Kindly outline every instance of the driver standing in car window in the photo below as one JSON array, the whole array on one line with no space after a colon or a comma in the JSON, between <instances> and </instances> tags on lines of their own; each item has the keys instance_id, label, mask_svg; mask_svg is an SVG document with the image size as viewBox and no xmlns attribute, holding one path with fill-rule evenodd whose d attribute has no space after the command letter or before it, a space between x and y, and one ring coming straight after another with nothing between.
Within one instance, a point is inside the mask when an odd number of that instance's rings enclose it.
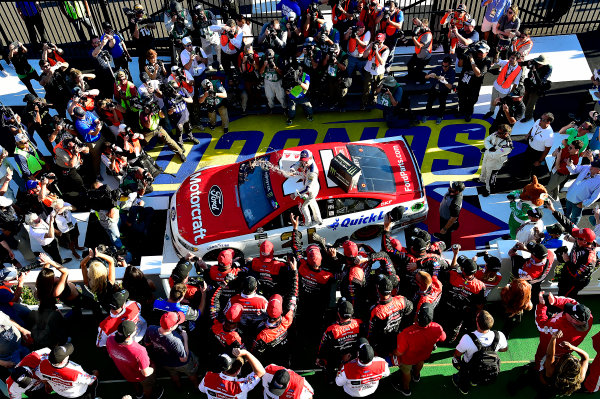
<instances>
[{"instance_id":1,"label":"driver standing in car window","mask_svg":"<svg viewBox=\"0 0 600 399\"><path fill-rule=\"evenodd\" d=\"M291 195L292 199L299 197L304 201L300 207L304 220L304 225L307 226L313 224L313 218L316 224L321 224L322 220L316 199L319 190L318 175L318 170L313 158L311 151L307 150L302 150L300 154L300 160L292 165L289 172L294 176L300 176L304 186L301 191L297 191ZM311 210L313 217L311 218Z\"/></svg>"}]
</instances>

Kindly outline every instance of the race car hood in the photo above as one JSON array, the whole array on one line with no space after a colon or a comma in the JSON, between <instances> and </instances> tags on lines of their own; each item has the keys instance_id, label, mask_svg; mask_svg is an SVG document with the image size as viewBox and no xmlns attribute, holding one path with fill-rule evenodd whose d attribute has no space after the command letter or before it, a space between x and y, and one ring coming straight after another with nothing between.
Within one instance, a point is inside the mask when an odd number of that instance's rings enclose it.
<instances>
[{"instance_id":1,"label":"race car hood","mask_svg":"<svg viewBox=\"0 0 600 399\"><path fill-rule=\"evenodd\" d=\"M177 225L180 236L192 245L197 245L238 235L242 231L248 229L238 203L236 191L237 185L232 183L237 181L237 170L236 165L227 165L227 166L203 169L194 173L184 180L176 194L176 213Z\"/></svg>"}]
</instances>

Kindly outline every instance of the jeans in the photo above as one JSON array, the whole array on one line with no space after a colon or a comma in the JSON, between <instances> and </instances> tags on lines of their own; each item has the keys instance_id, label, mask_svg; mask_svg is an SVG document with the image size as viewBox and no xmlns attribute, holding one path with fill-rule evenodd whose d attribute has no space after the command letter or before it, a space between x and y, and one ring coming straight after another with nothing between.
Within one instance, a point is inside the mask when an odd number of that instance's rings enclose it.
<instances>
[{"instance_id":1,"label":"jeans","mask_svg":"<svg viewBox=\"0 0 600 399\"><path fill-rule=\"evenodd\" d=\"M349 56L348 59L348 66L346 70L348 74L348 76L352 77L352 75L355 69L357 69L362 72L367 61L367 59L365 59L357 58L353 56ZM390 58L389 56L388 59Z\"/></svg>"},{"instance_id":2,"label":"jeans","mask_svg":"<svg viewBox=\"0 0 600 399\"><path fill-rule=\"evenodd\" d=\"M573 203L568 200L566 200L565 212L565 216L572 222L575 224L578 224L581 218L583 208L578 207L577 204Z\"/></svg>"},{"instance_id":3,"label":"jeans","mask_svg":"<svg viewBox=\"0 0 600 399\"><path fill-rule=\"evenodd\" d=\"M313 113L312 106L309 99L306 95L300 98L293 98L289 97L288 116L289 119L293 119L296 114L296 105L299 104L303 107L306 117L312 117Z\"/></svg>"},{"instance_id":4,"label":"jeans","mask_svg":"<svg viewBox=\"0 0 600 399\"><path fill-rule=\"evenodd\" d=\"M436 100L439 100L439 106L436 112L436 115L441 118L443 118L446 108L446 103L449 91L445 90L444 91L433 88L429 90L428 98L426 108L426 115L431 115L433 111L432 112L433 105Z\"/></svg>"},{"instance_id":5,"label":"jeans","mask_svg":"<svg viewBox=\"0 0 600 399\"><path fill-rule=\"evenodd\" d=\"M101 225L104 229L108 235L112 245L116 246L118 248L122 248L123 244L120 239L119 222L119 218L115 219L109 217L109 210L99 210L98 213L98 218Z\"/></svg>"}]
</instances>

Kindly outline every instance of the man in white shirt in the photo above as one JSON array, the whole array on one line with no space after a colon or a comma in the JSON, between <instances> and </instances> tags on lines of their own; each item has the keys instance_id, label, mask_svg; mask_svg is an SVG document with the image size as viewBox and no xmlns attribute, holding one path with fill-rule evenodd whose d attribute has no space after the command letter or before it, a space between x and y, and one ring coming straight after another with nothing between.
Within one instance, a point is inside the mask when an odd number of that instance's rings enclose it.
<instances>
[{"instance_id":1,"label":"man in white shirt","mask_svg":"<svg viewBox=\"0 0 600 399\"><path fill-rule=\"evenodd\" d=\"M163 94L160 90L160 82L157 80L152 80L146 72L143 72L140 76L142 83L138 88L138 91L141 98L150 98L154 100L161 110L164 108Z\"/></svg>"},{"instance_id":2,"label":"man in white shirt","mask_svg":"<svg viewBox=\"0 0 600 399\"><path fill-rule=\"evenodd\" d=\"M390 375L390 371L387 363L384 359L374 356L374 351L370 344L364 339L360 339L359 344L358 357L344 364L338 373L335 380L336 385L343 387L345 393L350 396L355 397L365 397L371 395L377 390L380 379Z\"/></svg>"},{"instance_id":3,"label":"man in white shirt","mask_svg":"<svg viewBox=\"0 0 600 399\"><path fill-rule=\"evenodd\" d=\"M567 168L572 175L574 174L578 175L574 182L568 189L566 199L565 216L575 224L579 223L583 209L590 206L600 198L600 159L596 158L588 165L580 165L574 166L572 162L567 163Z\"/></svg>"},{"instance_id":4,"label":"man in white shirt","mask_svg":"<svg viewBox=\"0 0 600 399\"><path fill-rule=\"evenodd\" d=\"M522 75L522 68L518 63L519 57L518 53L514 52L510 54L510 55L508 60L501 60L497 61L497 64L500 68L500 74L494 82L489 112L484 115L484 118L488 118L492 116L495 110L495 105L494 103L497 98L503 98L511 92L512 88L519 85Z\"/></svg>"},{"instance_id":5,"label":"man in white shirt","mask_svg":"<svg viewBox=\"0 0 600 399\"><path fill-rule=\"evenodd\" d=\"M207 395L208 399L218 399L222 398L239 399L246 399L249 391L253 389L260 383L261 377L265 374L265 370L261 363L251 353L244 349L234 348L232 352L234 359L226 354L222 354L216 358L216 368L222 371L218 373L209 370L198 387L201 392ZM247 361L253 371L244 378L238 377L243 364Z\"/></svg>"},{"instance_id":6,"label":"man in white shirt","mask_svg":"<svg viewBox=\"0 0 600 399\"><path fill-rule=\"evenodd\" d=\"M477 314L476 319L477 330L472 333L464 334L455 350L452 362L454 367L458 369L459 373L452 375L452 381L462 394L467 394L471 385L476 385L477 381L473 379L477 373L473 364L469 365L475 353L478 352L478 348L471 335L478 341L481 347L486 348L495 343L494 352L504 352L508 350L507 341L505 335L500 331L495 331L491 330L495 320L489 312L482 310Z\"/></svg>"},{"instance_id":7,"label":"man in white shirt","mask_svg":"<svg viewBox=\"0 0 600 399\"><path fill-rule=\"evenodd\" d=\"M554 132L550 124L554 121L554 117L552 113L546 113L538 120L537 120L526 136L526 141L529 145L522 157L522 161L518 165L519 174L522 179L530 180L533 170L541 165L544 161L550 150L553 144L554 136Z\"/></svg>"},{"instance_id":8,"label":"man in white shirt","mask_svg":"<svg viewBox=\"0 0 600 399\"><path fill-rule=\"evenodd\" d=\"M196 47L192 45L192 41L190 37L186 37L182 39L182 43L185 49L181 51L180 58L183 69L189 72L194 79L194 84L197 88L204 77L204 73L207 67L208 59L207 55L201 47Z\"/></svg>"},{"instance_id":9,"label":"man in white shirt","mask_svg":"<svg viewBox=\"0 0 600 399\"><path fill-rule=\"evenodd\" d=\"M70 258L63 259L60 254L57 240L55 237L55 233L54 224L56 213L53 211L45 222L41 217L34 213L27 214L25 217L25 222L28 226L28 231L32 242L38 243L45 252L52 257L53 260L61 264L67 263L72 259Z\"/></svg>"},{"instance_id":10,"label":"man in white shirt","mask_svg":"<svg viewBox=\"0 0 600 399\"><path fill-rule=\"evenodd\" d=\"M229 75L231 68L237 66L237 57L243 46L243 31L238 27L233 19L229 19L223 27L221 28L217 26L220 31L221 57L221 62L223 70ZM210 29L214 29L212 25Z\"/></svg>"},{"instance_id":11,"label":"man in white shirt","mask_svg":"<svg viewBox=\"0 0 600 399\"><path fill-rule=\"evenodd\" d=\"M366 109L366 106L372 104L375 98L375 91L383 79L385 71L385 64L390 52L388 47L382 43L387 39L385 33L378 33L374 42L370 43L365 50L363 56L366 56L367 61L364 67L364 78L362 100L361 110Z\"/></svg>"}]
</instances>

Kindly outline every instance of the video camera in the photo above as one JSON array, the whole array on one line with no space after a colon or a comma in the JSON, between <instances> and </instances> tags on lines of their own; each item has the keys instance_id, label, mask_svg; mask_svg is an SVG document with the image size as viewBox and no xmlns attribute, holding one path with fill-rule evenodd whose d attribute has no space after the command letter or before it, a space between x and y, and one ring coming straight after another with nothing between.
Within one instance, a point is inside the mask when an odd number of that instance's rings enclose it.
<instances>
[{"instance_id":1,"label":"video camera","mask_svg":"<svg viewBox=\"0 0 600 399\"><path fill-rule=\"evenodd\" d=\"M319 9L319 7L317 3L311 3L308 8L307 13L310 17L314 19L318 15Z\"/></svg>"},{"instance_id":2,"label":"video camera","mask_svg":"<svg viewBox=\"0 0 600 399\"><path fill-rule=\"evenodd\" d=\"M490 52L490 48L486 41L482 40L480 41L470 44L464 52L464 57L469 58L467 57L471 57L476 58L476 55L478 51L480 51L485 54Z\"/></svg>"},{"instance_id":3,"label":"video camera","mask_svg":"<svg viewBox=\"0 0 600 399\"><path fill-rule=\"evenodd\" d=\"M147 96L142 99L142 105L141 109L145 109L144 110L148 109L150 114L151 113L158 113L160 110L160 108L153 96ZM163 88L161 86L161 92Z\"/></svg>"},{"instance_id":4,"label":"video camera","mask_svg":"<svg viewBox=\"0 0 600 399\"><path fill-rule=\"evenodd\" d=\"M385 6L383 9L382 16L382 21L388 21L391 15L391 11L389 6Z\"/></svg>"},{"instance_id":5,"label":"video camera","mask_svg":"<svg viewBox=\"0 0 600 399\"><path fill-rule=\"evenodd\" d=\"M289 90L298 85L298 81L301 75L301 71L292 65L290 65L283 76L282 83L284 90Z\"/></svg>"}]
</instances>

